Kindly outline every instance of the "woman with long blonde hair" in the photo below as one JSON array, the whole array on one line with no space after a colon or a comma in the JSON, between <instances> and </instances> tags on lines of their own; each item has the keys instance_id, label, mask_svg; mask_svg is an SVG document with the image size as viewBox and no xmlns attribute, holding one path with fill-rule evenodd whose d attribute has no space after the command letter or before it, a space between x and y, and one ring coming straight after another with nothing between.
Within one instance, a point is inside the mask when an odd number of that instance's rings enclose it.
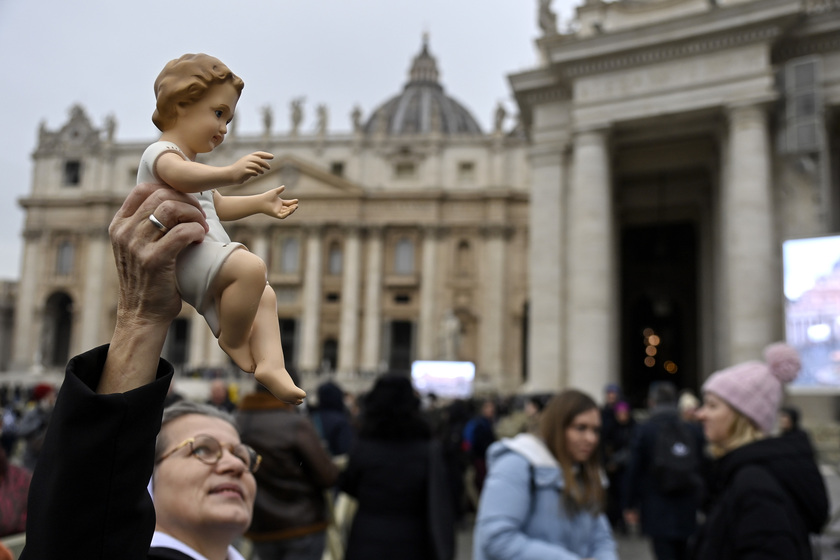
<instances>
[{"instance_id":1,"label":"woman with long blonde hair","mask_svg":"<svg viewBox=\"0 0 840 560\"><path fill-rule=\"evenodd\" d=\"M716 372L703 384L703 405L697 412L715 462L709 484L710 495L707 519L695 539L693 557L697 559L726 560L760 558L764 560L806 560L812 558L809 534L820 532L828 517L828 500L825 486L806 436L771 437L784 386L795 379L800 368L800 359L795 349L782 343L767 346L764 353L765 361L750 361Z\"/></svg>"}]
</instances>

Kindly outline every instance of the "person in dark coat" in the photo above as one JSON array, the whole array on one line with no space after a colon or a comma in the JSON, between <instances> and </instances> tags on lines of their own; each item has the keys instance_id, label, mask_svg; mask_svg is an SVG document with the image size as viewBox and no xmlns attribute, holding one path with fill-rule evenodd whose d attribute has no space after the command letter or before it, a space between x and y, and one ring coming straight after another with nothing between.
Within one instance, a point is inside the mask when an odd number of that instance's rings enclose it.
<instances>
[{"instance_id":1,"label":"person in dark coat","mask_svg":"<svg viewBox=\"0 0 840 560\"><path fill-rule=\"evenodd\" d=\"M339 488L359 501L349 535L345 560L363 560L395 558L402 560L450 560L454 553L454 525L452 508L440 444L431 437L431 431L420 410L420 403L407 377L386 374L379 379L362 403L359 437L349 455L347 467L340 476Z\"/></svg>"},{"instance_id":2,"label":"person in dark coat","mask_svg":"<svg viewBox=\"0 0 840 560\"><path fill-rule=\"evenodd\" d=\"M298 413L294 406L280 401L261 385L257 385L255 392L244 397L236 416L243 442L252 446L263 458L260 469L255 475L258 483L253 519L246 535L254 544L254 548L260 558L266 560L320 560L325 547L328 516L325 491L336 483L339 472L309 419Z\"/></svg>"},{"instance_id":3,"label":"person in dark coat","mask_svg":"<svg viewBox=\"0 0 840 560\"><path fill-rule=\"evenodd\" d=\"M615 417L615 424L607 439L605 434L601 442L601 447L604 469L608 478L606 515L613 529L624 534L628 532L623 518L622 505L624 482L628 465L630 461L630 446L636 425L628 403L624 401L619 401L614 405Z\"/></svg>"},{"instance_id":4,"label":"person in dark coat","mask_svg":"<svg viewBox=\"0 0 840 560\"><path fill-rule=\"evenodd\" d=\"M338 385L332 382L325 382L317 388L318 402L317 410L313 411L310 416L319 434L326 444L331 455L335 457L348 453L354 438L354 431L350 415L344 403L344 393Z\"/></svg>"},{"instance_id":5,"label":"person in dark coat","mask_svg":"<svg viewBox=\"0 0 840 560\"><path fill-rule=\"evenodd\" d=\"M829 518L829 503L826 488L809 443L802 433L781 437L768 437L773 429L784 385L796 379L801 363L796 350L781 342L766 347L764 354L765 362L753 361L740 364L715 373L703 385L703 406L697 411L715 460L711 475L707 520L696 537L692 557L697 560L737 560L741 559L784 560L810 560L812 556L810 534L819 533Z\"/></svg>"},{"instance_id":6,"label":"person in dark coat","mask_svg":"<svg viewBox=\"0 0 840 560\"><path fill-rule=\"evenodd\" d=\"M630 447L630 460L627 468L623 503L625 521L630 527L640 522L642 532L650 538L656 560L681 560L687 557L688 539L697 530L696 515L699 508L702 488L702 464L699 460L703 447L702 435L697 430L681 420L677 407L677 394L675 386L669 382L656 382L650 387L648 400L651 410L649 419L637 428ZM681 425L687 429L693 440L691 451L698 459L692 485L680 491L668 492L661 487L654 459L657 446L657 438L666 425L674 423Z\"/></svg>"}]
</instances>

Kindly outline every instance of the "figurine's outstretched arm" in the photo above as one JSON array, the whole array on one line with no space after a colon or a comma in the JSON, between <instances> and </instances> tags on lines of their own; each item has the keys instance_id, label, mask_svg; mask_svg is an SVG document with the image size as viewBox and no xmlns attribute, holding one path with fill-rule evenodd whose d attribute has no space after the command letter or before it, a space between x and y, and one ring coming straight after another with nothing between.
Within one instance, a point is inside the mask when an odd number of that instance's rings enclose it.
<instances>
[{"instance_id":1,"label":"figurine's outstretched arm","mask_svg":"<svg viewBox=\"0 0 840 560\"><path fill-rule=\"evenodd\" d=\"M221 167L216 167L183 159L178 153L170 152L162 155L156 160L155 173L167 184L177 190L186 193L195 193L231 185L241 184L251 178L265 173L270 167L268 160L273 159L273 155L267 152L256 152L246 155L232 165Z\"/></svg>"},{"instance_id":2,"label":"figurine's outstretched arm","mask_svg":"<svg viewBox=\"0 0 840 560\"><path fill-rule=\"evenodd\" d=\"M257 195L245 196L223 196L215 190L213 195L215 208L220 220L227 221L232 221L256 214L264 214L279 219L284 219L293 213L298 208L298 199L286 200L280 197L281 193L285 190L285 186L281 186Z\"/></svg>"}]
</instances>

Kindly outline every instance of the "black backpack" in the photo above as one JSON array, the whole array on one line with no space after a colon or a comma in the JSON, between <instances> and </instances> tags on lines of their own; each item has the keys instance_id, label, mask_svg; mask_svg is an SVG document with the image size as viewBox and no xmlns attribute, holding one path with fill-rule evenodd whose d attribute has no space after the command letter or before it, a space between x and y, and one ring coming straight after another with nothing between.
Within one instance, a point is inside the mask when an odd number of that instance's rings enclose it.
<instances>
[{"instance_id":1,"label":"black backpack","mask_svg":"<svg viewBox=\"0 0 840 560\"><path fill-rule=\"evenodd\" d=\"M665 494L682 494L695 490L699 481L699 452L696 441L689 427L677 417L673 417L664 421L659 428L655 442L653 461L653 471L659 490Z\"/></svg>"}]
</instances>

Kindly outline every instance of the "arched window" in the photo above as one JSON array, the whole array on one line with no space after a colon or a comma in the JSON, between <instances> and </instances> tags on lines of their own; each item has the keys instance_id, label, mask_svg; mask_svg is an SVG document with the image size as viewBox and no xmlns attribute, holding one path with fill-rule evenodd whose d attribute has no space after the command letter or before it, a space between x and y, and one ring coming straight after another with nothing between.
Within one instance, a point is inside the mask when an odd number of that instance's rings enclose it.
<instances>
[{"instance_id":1,"label":"arched window","mask_svg":"<svg viewBox=\"0 0 840 560\"><path fill-rule=\"evenodd\" d=\"M414 274L414 246L413 241L407 238L400 238L396 244L395 249L395 262L394 269L396 274Z\"/></svg>"},{"instance_id":2,"label":"arched window","mask_svg":"<svg viewBox=\"0 0 840 560\"><path fill-rule=\"evenodd\" d=\"M283 240L281 247L281 273L294 274L298 272L299 266L299 252L300 254L299 242L297 238L290 237Z\"/></svg>"},{"instance_id":3,"label":"arched window","mask_svg":"<svg viewBox=\"0 0 840 560\"><path fill-rule=\"evenodd\" d=\"M473 264L472 261L472 251L469 242L465 240L461 240L458 244L456 254L456 263L455 263L457 275L462 277L469 276L471 272Z\"/></svg>"},{"instance_id":4,"label":"arched window","mask_svg":"<svg viewBox=\"0 0 840 560\"><path fill-rule=\"evenodd\" d=\"M342 250L340 244L337 242L332 242L329 248L328 261L328 273L331 275L340 275L342 271Z\"/></svg>"},{"instance_id":5,"label":"arched window","mask_svg":"<svg viewBox=\"0 0 840 560\"><path fill-rule=\"evenodd\" d=\"M74 261L75 248L73 243L67 240L64 240L59 243L56 256L55 271L57 276L67 276L72 274Z\"/></svg>"}]
</instances>

